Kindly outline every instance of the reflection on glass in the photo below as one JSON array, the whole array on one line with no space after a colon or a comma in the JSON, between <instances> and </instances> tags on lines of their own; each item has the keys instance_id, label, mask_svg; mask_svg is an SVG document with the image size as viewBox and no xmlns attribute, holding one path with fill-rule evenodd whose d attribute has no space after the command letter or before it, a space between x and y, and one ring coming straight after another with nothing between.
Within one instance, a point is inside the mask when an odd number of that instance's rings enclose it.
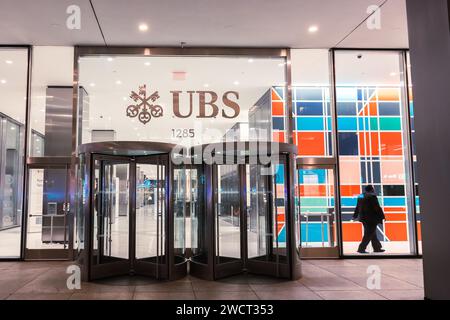
<instances>
[{"instance_id":1,"label":"reflection on glass","mask_svg":"<svg viewBox=\"0 0 450 320\"><path fill-rule=\"evenodd\" d=\"M309 169L305 169L298 170L300 202L301 222L301 242L303 247L332 247L336 246L336 223L334 205L334 175L332 169L313 168Z\"/></svg>"},{"instance_id":2,"label":"reflection on glass","mask_svg":"<svg viewBox=\"0 0 450 320\"><path fill-rule=\"evenodd\" d=\"M191 239L192 261L203 263L207 263L206 229L207 230L206 212L204 206L204 198L205 178L202 165L197 165L188 170L189 177L188 181L190 184L187 188L189 192L188 204L190 209L191 231Z\"/></svg>"},{"instance_id":3,"label":"reflection on glass","mask_svg":"<svg viewBox=\"0 0 450 320\"><path fill-rule=\"evenodd\" d=\"M224 263L233 259L241 259L240 222L240 190L239 169L239 165L217 165L217 184L215 192L216 194L216 208L215 212L216 218L216 253L219 263Z\"/></svg>"},{"instance_id":4,"label":"reflection on glass","mask_svg":"<svg viewBox=\"0 0 450 320\"><path fill-rule=\"evenodd\" d=\"M247 226L248 258L254 258L270 254L270 247L271 239L273 236L270 219L271 217L270 213L272 198L272 193L270 189L271 185L271 176L263 171L269 169L267 167L259 165L247 165Z\"/></svg>"},{"instance_id":5,"label":"reflection on glass","mask_svg":"<svg viewBox=\"0 0 450 320\"><path fill-rule=\"evenodd\" d=\"M186 170L183 168L179 169L174 169L173 188L174 222L174 254L176 259L175 263L184 262L185 248L185 235L186 229L185 224L185 220L186 192L187 183L186 178Z\"/></svg>"},{"instance_id":6,"label":"reflection on glass","mask_svg":"<svg viewBox=\"0 0 450 320\"><path fill-rule=\"evenodd\" d=\"M67 175L68 173L66 169L55 169L29 169L28 194L27 246L27 249L60 249L67 248L68 235L67 234L67 216L68 202L66 193L67 187Z\"/></svg>"},{"instance_id":7,"label":"reflection on glass","mask_svg":"<svg viewBox=\"0 0 450 320\"><path fill-rule=\"evenodd\" d=\"M0 191L1 195L0 210L0 257L14 257L19 255L20 251L20 244L22 205L22 194L23 168L22 164L23 146L23 126L10 118L4 117L0 114Z\"/></svg>"},{"instance_id":8,"label":"reflection on glass","mask_svg":"<svg viewBox=\"0 0 450 320\"><path fill-rule=\"evenodd\" d=\"M97 207L97 237L99 254L97 263L105 263L121 259L129 259L129 164L124 164L110 163L105 161L102 165L100 180L98 183L100 192L96 192L95 200Z\"/></svg>"},{"instance_id":9,"label":"reflection on glass","mask_svg":"<svg viewBox=\"0 0 450 320\"><path fill-rule=\"evenodd\" d=\"M166 223L165 218L165 185L166 173L164 165L138 163L136 166L136 259L147 259L154 262L155 257L164 256L165 250L164 240L165 238L165 227ZM158 261L161 263L164 261Z\"/></svg>"}]
</instances>

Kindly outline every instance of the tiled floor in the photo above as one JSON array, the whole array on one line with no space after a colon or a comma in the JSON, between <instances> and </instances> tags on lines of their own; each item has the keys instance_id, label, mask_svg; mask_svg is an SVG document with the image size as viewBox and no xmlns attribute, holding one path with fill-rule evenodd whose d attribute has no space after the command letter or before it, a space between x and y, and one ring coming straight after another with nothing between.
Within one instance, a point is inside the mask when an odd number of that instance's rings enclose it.
<instances>
[{"instance_id":1,"label":"tiled floor","mask_svg":"<svg viewBox=\"0 0 450 320\"><path fill-rule=\"evenodd\" d=\"M0 299L163 299L191 300L196 299L281 299L285 300L320 299L343 299L347 300L366 299L398 299L403 300L410 299L423 300L422 261L418 259L348 260L303 260L303 278L297 281L288 281L251 275L241 275L214 282L201 280L190 276L176 282L158 282L147 278L133 277L114 278L94 283L82 283L81 290L68 290L66 283L67 278L66 269L69 262L0 262ZM378 266L381 272L380 288L372 290L367 289L368 266Z\"/></svg>"}]
</instances>

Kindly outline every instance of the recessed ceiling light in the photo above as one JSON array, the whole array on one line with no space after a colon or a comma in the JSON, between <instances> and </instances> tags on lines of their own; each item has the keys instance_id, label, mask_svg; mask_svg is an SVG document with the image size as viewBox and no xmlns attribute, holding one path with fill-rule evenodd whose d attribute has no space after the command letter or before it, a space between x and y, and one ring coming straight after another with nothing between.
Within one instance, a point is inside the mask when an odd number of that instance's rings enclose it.
<instances>
[{"instance_id":1,"label":"recessed ceiling light","mask_svg":"<svg viewBox=\"0 0 450 320\"><path fill-rule=\"evenodd\" d=\"M142 32L146 32L148 29L148 25L144 23L140 23L142 24L139 24L139 30Z\"/></svg>"},{"instance_id":2,"label":"recessed ceiling light","mask_svg":"<svg viewBox=\"0 0 450 320\"><path fill-rule=\"evenodd\" d=\"M5 63L8 64L13 64L13 61L11 60L6 60Z\"/></svg>"},{"instance_id":3,"label":"recessed ceiling light","mask_svg":"<svg viewBox=\"0 0 450 320\"><path fill-rule=\"evenodd\" d=\"M234 85L239 85L239 81L234 81Z\"/></svg>"},{"instance_id":4,"label":"recessed ceiling light","mask_svg":"<svg viewBox=\"0 0 450 320\"><path fill-rule=\"evenodd\" d=\"M115 83L118 85L122 84L122 81L121 80L117 80Z\"/></svg>"},{"instance_id":5,"label":"recessed ceiling light","mask_svg":"<svg viewBox=\"0 0 450 320\"><path fill-rule=\"evenodd\" d=\"M318 31L319 30L318 26L314 25L313 25L309 27L308 30L309 33L314 33Z\"/></svg>"},{"instance_id":6,"label":"recessed ceiling light","mask_svg":"<svg viewBox=\"0 0 450 320\"><path fill-rule=\"evenodd\" d=\"M254 61L255 60L251 58L249 59L248 60L249 63L253 63Z\"/></svg>"},{"instance_id":7,"label":"recessed ceiling light","mask_svg":"<svg viewBox=\"0 0 450 320\"><path fill-rule=\"evenodd\" d=\"M152 64L149 62L145 62L144 64L145 66L149 66Z\"/></svg>"},{"instance_id":8,"label":"recessed ceiling light","mask_svg":"<svg viewBox=\"0 0 450 320\"><path fill-rule=\"evenodd\" d=\"M1 84L5 84L7 81L5 79L1 79L0 82Z\"/></svg>"},{"instance_id":9,"label":"recessed ceiling light","mask_svg":"<svg viewBox=\"0 0 450 320\"><path fill-rule=\"evenodd\" d=\"M90 83L90 86L93 87L95 86L95 83Z\"/></svg>"},{"instance_id":10,"label":"recessed ceiling light","mask_svg":"<svg viewBox=\"0 0 450 320\"><path fill-rule=\"evenodd\" d=\"M107 60L108 62L112 62L114 59L112 57L108 57Z\"/></svg>"},{"instance_id":11,"label":"recessed ceiling light","mask_svg":"<svg viewBox=\"0 0 450 320\"><path fill-rule=\"evenodd\" d=\"M209 88L209 84L207 83L206 82L203 86L207 88L208 86Z\"/></svg>"}]
</instances>

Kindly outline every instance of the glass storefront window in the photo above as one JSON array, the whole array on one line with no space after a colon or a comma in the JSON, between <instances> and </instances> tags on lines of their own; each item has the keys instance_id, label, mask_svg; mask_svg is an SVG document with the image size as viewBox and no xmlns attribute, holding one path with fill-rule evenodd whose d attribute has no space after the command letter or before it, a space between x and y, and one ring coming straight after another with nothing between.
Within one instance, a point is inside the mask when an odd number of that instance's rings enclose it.
<instances>
[{"instance_id":1,"label":"glass storefront window","mask_svg":"<svg viewBox=\"0 0 450 320\"><path fill-rule=\"evenodd\" d=\"M20 257L21 236L23 183L25 122L26 118L26 106L28 62L28 50L20 48L0 48L0 258L7 257Z\"/></svg>"},{"instance_id":2,"label":"glass storefront window","mask_svg":"<svg viewBox=\"0 0 450 320\"><path fill-rule=\"evenodd\" d=\"M30 123L31 133L29 139L29 157L67 156L71 156L72 146L72 137L73 71L73 63L74 47L36 46L33 49L33 63L31 93Z\"/></svg>"},{"instance_id":3,"label":"glass storefront window","mask_svg":"<svg viewBox=\"0 0 450 320\"><path fill-rule=\"evenodd\" d=\"M405 108L403 59L400 52L386 52L368 51L364 52L346 51L337 51L336 56L336 92L340 172L340 184L343 248L344 254L354 254L362 237L363 228L361 223L352 221L352 216L359 196L367 185L373 185L386 217L385 223L378 225L378 235L387 253L400 254L414 253L414 230L413 225L412 190L409 182L410 170L409 144L407 121L408 115Z\"/></svg>"},{"instance_id":4,"label":"glass storefront window","mask_svg":"<svg viewBox=\"0 0 450 320\"><path fill-rule=\"evenodd\" d=\"M85 98L79 98L80 117L79 130L83 133L79 143L99 141L151 141L166 142L187 145L199 145L212 142L257 140L268 141L287 141L287 131L285 100L285 74L286 66L284 58L272 58L229 56L206 56L202 57L186 56L88 56L79 58L79 91L85 93Z\"/></svg>"}]
</instances>

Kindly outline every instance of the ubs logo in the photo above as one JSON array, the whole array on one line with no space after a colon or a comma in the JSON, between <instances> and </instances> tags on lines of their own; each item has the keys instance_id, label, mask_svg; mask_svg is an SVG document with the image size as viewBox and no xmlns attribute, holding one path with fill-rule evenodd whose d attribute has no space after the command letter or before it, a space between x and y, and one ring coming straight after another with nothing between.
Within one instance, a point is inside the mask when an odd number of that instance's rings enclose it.
<instances>
[{"instance_id":1,"label":"ubs logo","mask_svg":"<svg viewBox=\"0 0 450 320\"><path fill-rule=\"evenodd\" d=\"M231 119L236 118L240 113L240 107L237 101L239 100L239 93L235 91L228 91L223 94L221 98L221 105L219 102L219 97L217 93L213 91L186 91L184 94L183 91L169 91L172 95L172 102L173 116L179 118L188 118L194 116L197 118L215 118L219 115L224 118ZM131 91L130 98L136 103L133 105L129 105L126 110L126 115L131 118L137 117L141 123L146 124L153 118L158 118L163 116L163 108L155 102L160 98L158 91L154 91L151 95L147 96L147 89L145 84L139 87L138 93ZM188 95L189 109L180 106L181 95ZM194 100L198 100L198 112L194 115ZM194 99L195 95L199 98Z\"/></svg>"},{"instance_id":2,"label":"ubs logo","mask_svg":"<svg viewBox=\"0 0 450 320\"><path fill-rule=\"evenodd\" d=\"M160 98L158 91L153 92L148 98L147 95L146 84L139 86L138 94L134 91L131 92L130 97L136 104L128 106L126 112L127 116L135 119L136 115L141 123L146 124L150 121L152 117L157 118L163 116L163 110L161 106L153 103Z\"/></svg>"}]
</instances>

